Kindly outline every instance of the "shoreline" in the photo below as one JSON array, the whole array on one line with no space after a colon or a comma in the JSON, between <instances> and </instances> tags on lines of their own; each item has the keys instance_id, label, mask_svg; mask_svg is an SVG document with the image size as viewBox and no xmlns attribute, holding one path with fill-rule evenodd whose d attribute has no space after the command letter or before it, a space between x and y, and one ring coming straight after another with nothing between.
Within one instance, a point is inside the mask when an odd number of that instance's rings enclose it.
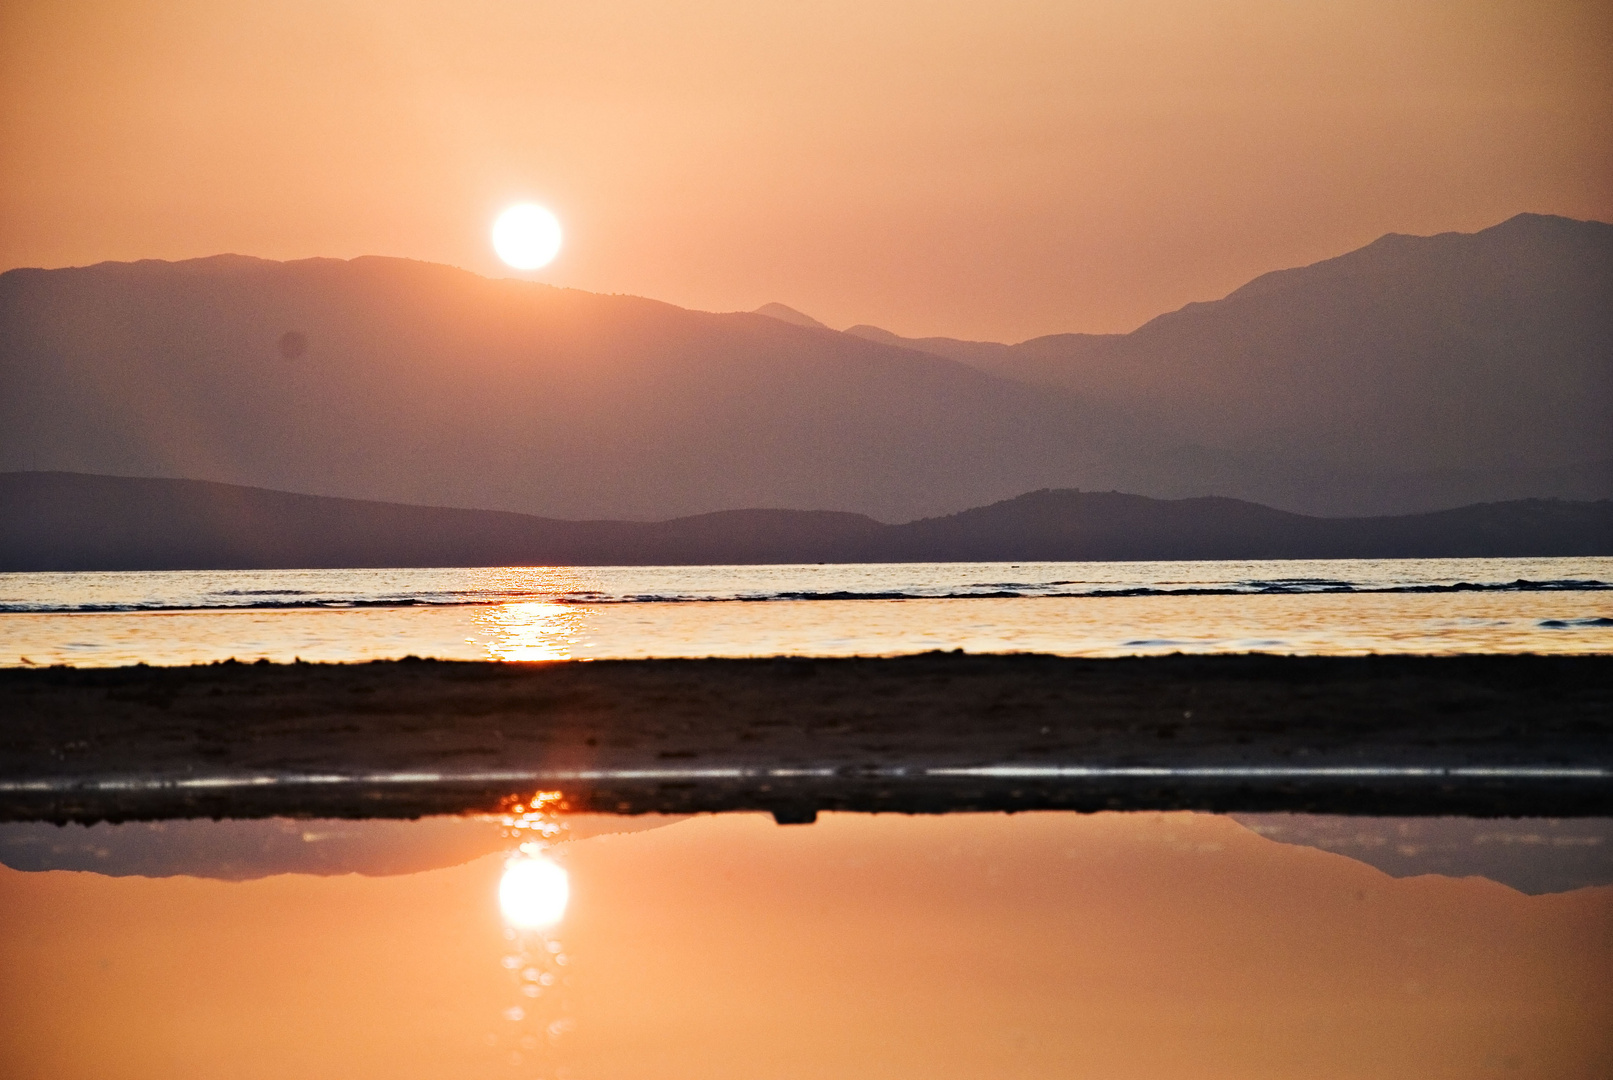
<instances>
[{"instance_id":1,"label":"shoreline","mask_svg":"<svg viewBox=\"0 0 1613 1080\"><path fill-rule=\"evenodd\" d=\"M1603 816L1613 813L1613 656L1172 656L1092 660L1029 654L934 653L878 659L789 658L510 663L409 660L349 664L216 664L190 667L0 669L0 821L84 821L213 817L405 817L490 810L539 789L559 790L569 810L631 814L769 810L782 822L808 822L823 810L898 812L1149 809L1478 816Z\"/></svg>"}]
</instances>

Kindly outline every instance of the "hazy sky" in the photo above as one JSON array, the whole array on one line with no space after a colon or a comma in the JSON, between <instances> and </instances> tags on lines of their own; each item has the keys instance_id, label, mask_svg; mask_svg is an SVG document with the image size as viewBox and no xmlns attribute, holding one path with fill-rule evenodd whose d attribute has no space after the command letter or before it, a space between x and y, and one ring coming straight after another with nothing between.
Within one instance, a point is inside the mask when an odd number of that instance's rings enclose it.
<instances>
[{"instance_id":1,"label":"hazy sky","mask_svg":"<svg viewBox=\"0 0 1613 1080\"><path fill-rule=\"evenodd\" d=\"M1121 331L1185 302L1218 297L1259 272L1339 254L1390 231L1476 230L1524 210L1613 220L1613 6L1603 2L1188 0L1058 2L657 0L349 0L35 3L0 6L0 268L236 252L279 258L390 253L503 274L485 236L494 213L516 199L548 204L568 228L567 247L541 280L725 311L781 300L838 326L867 321L901 332L1013 339L1063 330Z\"/></svg>"}]
</instances>

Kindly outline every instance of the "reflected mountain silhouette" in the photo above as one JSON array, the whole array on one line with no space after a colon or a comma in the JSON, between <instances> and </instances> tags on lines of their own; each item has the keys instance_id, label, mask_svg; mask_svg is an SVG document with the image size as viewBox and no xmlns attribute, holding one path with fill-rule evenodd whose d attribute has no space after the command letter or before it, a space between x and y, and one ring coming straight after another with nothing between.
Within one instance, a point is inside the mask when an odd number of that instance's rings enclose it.
<instances>
[{"instance_id":1,"label":"reflected mountain silhouette","mask_svg":"<svg viewBox=\"0 0 1613 1080\"><path fill-rule=\"evenodd\" d=\"M24 871L68 870L88 871L110 876L170 877L179 875L228 880L247 880L282 874L394 876L453 866L514 848L498 818L439 816L407 821L376 819L207 819L59 825L44 822L0 823L0 864ZM621 816L583 814L566 816L565 840L661 827L684 819L676 815Z\"/></svg>"},{"instance_id":2,"label":"reflected mountain silhouette","mask_svg":"<svg viewBox=\"0 0 1613 1080\"><path fill-rule=\"evenodd\" d=\"M378 820L206 820L58 826L42 823L0 824L0 864L24 871L79 870L114 876L166 877L179 875L244 881L280 873L398 875L451 866L513 848L495 819L432 817L410 822ZM1613 818L1554 819L1384 818L1294 814L1236 814L1227 816L1269 840L1333 852L1374 867L1396 878L1433 874L1451 877L1483 877L1533 896L1613 883ZM572 815L565 818L568 840L657 828L685 819L679 816Z\"/></svg>"}]
</instances>

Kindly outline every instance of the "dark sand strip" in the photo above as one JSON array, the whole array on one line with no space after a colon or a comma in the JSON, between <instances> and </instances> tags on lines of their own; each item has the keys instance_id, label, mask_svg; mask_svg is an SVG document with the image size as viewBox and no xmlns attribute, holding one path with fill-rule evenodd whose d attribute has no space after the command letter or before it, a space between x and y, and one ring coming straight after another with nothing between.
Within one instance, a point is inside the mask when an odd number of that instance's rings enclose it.
<instances>
[{"instance_id":1,"label":"dark sand strip","mask_svg":"<svg viewBox=\"0 0 1613 1080\"><path fill-rule=\"evenodd\" d=\"M1502 816L1581 816L1613 813L1613 657L1505 656L1315 658L1264 655L1083 660L1031 655L932 654L884 659L663 660L525 665L410 661L353 665L216 665L186 668L0 670L0 820L88 821L209 816L397 817L494 809L505 797L553 787L572 809L624 813L768 810L784 821L809 820L819 810L895 811L1169 809Z\"/></svg>"}]
</instances>

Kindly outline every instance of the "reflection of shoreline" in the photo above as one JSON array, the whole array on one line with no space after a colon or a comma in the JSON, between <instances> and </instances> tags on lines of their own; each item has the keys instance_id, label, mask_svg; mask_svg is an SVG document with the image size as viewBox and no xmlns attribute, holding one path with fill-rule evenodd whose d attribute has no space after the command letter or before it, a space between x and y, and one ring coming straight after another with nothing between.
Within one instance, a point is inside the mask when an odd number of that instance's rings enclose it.
<instances>
[{"instance_id":1,"label":"reflection of shoreline","mask_svg":"<svg viewBox=\"0 0 1613 1080\"><path fill-rule=\"evenodd\" d=\"M299 819L283 818L101 822L91 826L37 822L0 823L0 865L26 872L61 870L88 871L102 876L159 878L178 876L243 881L283 874L326 876L353 874L374 877L406 875L450 867L509 852L514 839L505 815L485 816L436 816L410 820L372 819ZM547 838L557 845L598 836L644 831L685 820L683 816L578 814L563 817L564 831Z\"/></svg>"},{"instance_id":2,"label":"reflection of shoreline","mask_svg":"<svg viewBox=\"0 0 1613 1080\"><path fill-rule=\"evenodd\" d=\"M555 826L534 846L530 836L542 828L512 828L511 814L488 817L439 817L416 820L206 820L58 826L47 823L0 823L0 865L23 871L76 870L109 877L192 877L245 882L279 874L397 876L432 871L502 854L507 859L527 848L565 861L565 844L594 837L642 832L690 819L670 816L551 815L543 820ZM1481 876L1532 895L1613 883L1613 818L1515 819L1347 817L1282 813L1229 815L1230 819L1271 841L1333 852L1400 878L1432 874L1448 877Z\"/></svg>"},{"instance_id":3,"label":"reflection of shoreline","mask_svg":"<svg viewBox=\"0 0 1613 1080\"><path fill-rule=\"evenodd\" d=\"M1397 818L1283 814L1235 814L1232 819L1269 840L1333 852L1374 867L1396 878L1435 874L1450 877L1484 877L1528 894L1562 892L1584 887L1613 884L1613 818L1549 819Z\"/></svg>"}]
</instances>

